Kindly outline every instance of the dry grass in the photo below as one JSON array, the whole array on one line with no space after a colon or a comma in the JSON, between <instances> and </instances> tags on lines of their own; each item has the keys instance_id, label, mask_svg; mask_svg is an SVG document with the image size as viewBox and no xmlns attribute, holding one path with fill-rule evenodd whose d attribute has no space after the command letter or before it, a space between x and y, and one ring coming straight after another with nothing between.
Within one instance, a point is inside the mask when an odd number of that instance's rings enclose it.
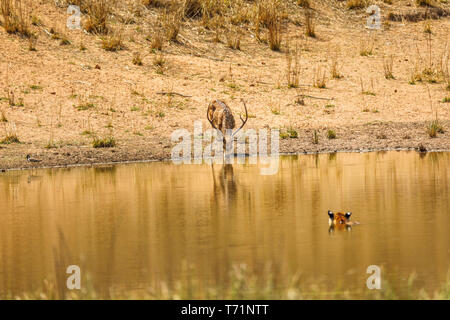
<instances>
[{"instance_id":1,"label":"dry grass","mask_svg":"<svg viewBox=\"0 0 450 320\"><path fill-rule=\"evenodd\" d=\"M180 12L165 12L162 16L161 18L163 22L163 26L165 33L166 36L169 41L177 41L177 38L180 31L181 25L181 17L179 13Z\"/></svg>"},{"instance_id":2,"label":"dry grass","mask_svg":"<svg viewBox=\"0 0 450 320\"><path fill-rule=\"evenodd\" d=\"M313 133L313 137L312 141L314 145L315 144L317 145L319 142L319 135L317 130L314 130Z\"/></svg>"},{"instance_id":3,"label":"dry grass","mask_svg":"<svg viewBox=\"0 0 450 320\"><path fill-rule=\"evenodd\" d=\"M330 129L330 130L327 131L327 138L331 140L332 139L336 139L337 137L336 133L335 132L335 131Z\"/></svg>"},{"instance_id":4,"label":"dry grass","mask_svg":"<svg viewBox=\"0 0 450 320\"><path fill-rule=\"evenodd\" d=\"M109 31L108 20L111 13L114 1L110 0L88 0L86 1L79 1L81 9L87 13L87 18L84 25L85 30L91 33L103 34L107 34Z\"/></svg>"},{"instance_id":5,"label":"dry grass","mask_svg":"<svg viewBox=\"0 0 450 320\"><path fill-rule=\"evenodd\" d=\"M31 51L37 51L36 47L37 41L37 36L30 36L28 39L28 50Z\"/></svg>"},{"instance_id":6,"label":"dry grass","mask_svg":"<svg viewBox=\"0 0 450 320\"><path fill-rule=\"evenodd\" d=\"M300 51L296 45L296 49L292 51L288 48L287 47L286 54L286 63L287 69L286 73L287 79L287 86L290 88L298 88L300 83L300 74L301 70L300 61Z\"/></svg>"},{"instance_id":7,"label":"dry grass","mask_svg":"<svg viewBox=\"0 0 450 320\"><path fill-rule=\"evenodd\" d=\"M141 54L139 52L135 52L133 55L132 63L135 65L141 66L143 65L142 58Z\"/></svg>"},{"instance_id":8,"label":"dry grass","mask_svg":"<svg viewBox=\"0 0 450 320\"><path fill-rule=\"evenodd\" d=\"M428 134L430 138L436 138L438 133L444 133L444 129L439 120L438 113L438 109L433 107L433 101L431 93L429 88L427 85L427 89L429 100L431 112L434 119L431 120L427 128L427 134Z\"/></svg>"},{"instance_id":9,"label":"dry grass","mask_svg":"<svg viewBox=\"0 0 450 320\"><path fill-rule=\"evenodd\" d=\"M4 129L5 133L5 137L1 140L0 139L0 144L7 144L20 143L20 141L18 137L15 129L15 125L9 126L7 127L6 123L5 122L7 121L3 121L5 124Z\"/></svg>"},{"instance_id":10,"label":"dry grass","mask_svg":"<svg viewBox=\"0 0 450 320\"><path fill-rule=\"evenodd\" d=\"M317 88L323 89L326 88L326 69L325 71L322 67L318 67L315 71L314 73L313 82L313 86Z\"/></svg>"},{"instance_id":11,"label":"dry grass","mask_svg":"<svg viewBox=\"0 0 450 320\"><path fill-rule=\"evenodd\" d=\"M416 44L417 56L417 60L416 64L419 66L424 66L423 68L415 67L416 78L421 78L417 81L426 81L430 83L436 83L440 82L449 83L449 64L450 54L448 50L448 45L446 41L441 52L437 54L433 47L432 34L427 34L427 47L426 45L427 52L422 55L417 45Z\"/></svg>"},{"instance_id":12,"label":"dry grass","mask_svg":"<svg viewBox=\"0 0 450 320\"><path fill-rule=\"evenodd\" d=\"M142 0L141 3L143 5L147 7L160 8L166 8L166 7L170 6L171 2L170 0Z\"/></svg>"},{"instance_id":13,"label":"dry grass","mask_svg":"<svg viewBox=\"0 0 450 320\"><path fill-rule=\"evenodd\" d=\"M31 37L32 33L30 27L31 24L28 20L27 16L24 11L23 5L21 0L2 0L0 4L0 13L2 17L2 26L4 27L5 31L11 34L18 34L24 37Z\"/></svg>"},{"instance_id":14,"label":"dry grass","mask_svg":"<svg viewBox=\"0 0 450 320\"><path fill-rule=\"evenodd\" d=\"M5 110L3 109L1 109L0 112L1 118L0 116L0 121L4 123L8 122L8 120L6 116Z\"/></svg>"},{"instance_id":15,"label":"dry grass","mask_svg":"<svg viewBox=\"0 0 450 320\"><path fill-rule=\"evenodd\" d=\"M163 53L164 52L159 52L155 54L153 58L153 64L156 70L156 73L159 74L164 74L165 68L166 70L166 65L167 61Z\"/></svg>"},{"instance_id":16,"label":"dry grass","mask_svg":"<svg viewBox=\"0 0 450 320\"><path fill-rule=\"evenodd\" d=\"M371 38L370 40L361 40L360 45L360 55L363 56L369 56L373 54L374 42Z\"/></svg>"},{"instance_id":17,"label":"dry grass","mask_svg":"<svg viewBox=\"0 0 450 320\"><path fill-rule=\"evenodd\" d=\"M315 38L316 36L315 29L315 25L313 15L311 11L310 10L306 10L305 15L305 33L307 36Z\"/></svg>"},{"instance_id":18,"label":"dry grass","mask_svg":"<svg viewBox=\"0 0 450 320\"><path fill-rule=\"evenodd\" d=\"M386 57L383 57L383 63L384 77L387 79L395 79L394 75L393 74L393 70L394 56L392 55L390 55Z\"/></svg>"},{"instance_id":19,"label":"dry grass","mask_svg":"<svg viewBox=\"0 0 450 320\"><path fill-rule=\"evenodd\" d=\"M427 134L428 132L429 137L433 138L437 137L437 133L444 133L444 131L443 127L440 123L439 120L436 119L431 121L427 129Z\"/></svg>"},{"instance_id":20,"label":"dry grass","mask_svg":"<svg viewBox=\"0 0 450 320\"><path fill-rule=\"evenodd\" d=\"M119 30L113 32L106 36L102 39L102 48L106 50L107 51L116 52L114 51L122 50L124 47L122 36L122 32Z\"/></svg>"},{"instance_id":21,"label":"dry grass","mask_svg":"<svg viewBox=\"0 0 450 320\"><path fill-rule=\"evenodd\" d=\"M437 6L437 3L433 0L417 0L415 1L418 6L424 6L433 7Z\"/></svg>"},{"instance_id":22,"label":"dry grass","mask_svg":"<svg viewBox=\"0 0 450 320\"><path fill-rule=\"evenodd\" d=\"M276 51L280 51L281 49L282 35L282 27L281 20L278 18L274 20L268 25L268 36L269 46L271 50Z\"/></svg>"},{"instance_id":23,"label":"dry grass","mask_svg":"<svg viewBox=\"0 0 450 320\"><path fill-rule=\"evenodd\" d=\"M112 136L108 136L103 138L94 137L92 144L93 147L96 148L111 148L116 146L116 141L114 137Z\"/></svg>"},{"instance_id":24,"label":"dry grass","mask_svg":"<svg viewBox=\"0 0 450 320\"><path fill-rule=\"evenodd\" d=\"M340 71L339 70L339 56L340 50L338 49L337 48L334 55L332 55L331 60L330 70L331 76L334 79L340 79L343 77Z\"/></svg>"},{"instance_id":25,"label":"dry grass","mask_svg":"<svg viewBox=\"0 0 450 320\"><path fill-rule=\"evenodd\" d=\"M274 51L281 51L282 33L282 22L284 15L284 9L281 0L259 0L256 5L256 12L254 20L255 28L258 34L261 27L266 27L268 31L268 41L270 49Z\"/></svg>"},{"instance_id":26,"label":"dry grass","mask_svg":"<svg viewBox=\"0 0 450 320\"><path fill-rule=\"evenodd\" d=\"M230 28L227 32L226 34L227 46L232 49L236 50L240 50L241 48L240 36L237 30L230 26Z\"/></svg>"},{"instance_id":27,"label":"dry grass","mask_svg":"<svg viewBox=\"0 0 450 320\"><path fill-rule=\"evenodd\" d=\"M162 50L164 41L163 38L162 34L160 32L156 32L152 35L153 36L146 38L151 41L150 48L153 50Z\"/></svg>"},{"instance_id":28,"label":"dry grass","mask_svg":"<svg viewBox=\"0 0 450 320\"><path fill-rule=\"evenodd\" d=\"M366 7L368 3L367 0L347 0L346 5L348 9L361 9Z\"/></svg>"},{"instance_id":29,"label":"dry grass","mask_svg":"<svg viewBox=\"0 0 450 320\"><path fill-rule=\"evenodd\" d=\"M302 7L305 8L311 8L311 1L309 0L297 0L297 4Z\"/></svg>"}]
</instances>

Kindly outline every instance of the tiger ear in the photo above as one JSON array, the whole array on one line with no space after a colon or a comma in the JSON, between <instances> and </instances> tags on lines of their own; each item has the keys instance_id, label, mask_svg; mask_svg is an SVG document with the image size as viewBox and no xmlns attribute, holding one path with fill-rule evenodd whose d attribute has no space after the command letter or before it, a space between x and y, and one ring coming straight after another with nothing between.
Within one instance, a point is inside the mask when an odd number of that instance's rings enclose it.
<instances>
[{"instance_id":1,"label":"tiger ear","mask_svg":"<svg viewBox=\"0 0 450 320\"><path fill-rule=\"evenodd\" d=\"M334 213L332 211L328 210L328 214L331 219L335 218L334 217Z\"/></svg>"},{"instance_id":2,"label":"tiger ear","mask_svg":"<svg viewBox=\"0 0 450 320\"><path fill-rule=\"evenodd\" d=\"M351 218L350 217L352 213L353 212L347 212L346 214L345 212L345 217L347 218Z\"/></svg>"}]
</instances>

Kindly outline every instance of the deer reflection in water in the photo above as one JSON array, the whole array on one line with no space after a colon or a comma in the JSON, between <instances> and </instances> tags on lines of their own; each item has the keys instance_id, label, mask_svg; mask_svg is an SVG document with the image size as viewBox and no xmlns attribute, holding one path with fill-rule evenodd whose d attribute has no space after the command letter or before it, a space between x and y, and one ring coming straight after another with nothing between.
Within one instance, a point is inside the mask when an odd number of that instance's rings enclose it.
<instances>
[{"instance_id":1,"label":"deer reflection in water","mask_svg":"<svg viewBox=\"0 0 450 320\"><path fill-rule=\"evenodd\" d=\"M214 165L212 165L213 184L214 186L213 193L211 197L211 203L216 213L219 209L224 209L228 211L237 192L237 187L234 175L234 172L232 164L224 164L221 168L217 179L214 170Z\"/></svg>"}]
</instances>

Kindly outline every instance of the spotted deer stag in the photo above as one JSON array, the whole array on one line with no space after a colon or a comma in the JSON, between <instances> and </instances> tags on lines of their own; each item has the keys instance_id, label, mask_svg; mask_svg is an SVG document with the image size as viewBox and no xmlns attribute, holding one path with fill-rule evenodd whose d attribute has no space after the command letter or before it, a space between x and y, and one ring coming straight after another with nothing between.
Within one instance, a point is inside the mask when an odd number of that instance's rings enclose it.
<instances>
[{"instance_id":1,"label":"spotted deer stag","mask_svg":"<svg viewBox=\"0 0 450 320\"><path fill-rule=\"evenodd\" d=\"M233 130L235 127L235 120L232 112L230 108L223 102L219 100L215 100L209 104L207 111L207 118L213 128L221 132L223 136L223 149L226 150L227 142L232 142L236 134L243 128L246 123L248 119L248 113L246 105L244 100L240 100L243 102L245 110L245 121L239 114L242 124L235 132L231 131L231 135L229 135L229 131L226 130Z\"/></svg>"}]
</instances>

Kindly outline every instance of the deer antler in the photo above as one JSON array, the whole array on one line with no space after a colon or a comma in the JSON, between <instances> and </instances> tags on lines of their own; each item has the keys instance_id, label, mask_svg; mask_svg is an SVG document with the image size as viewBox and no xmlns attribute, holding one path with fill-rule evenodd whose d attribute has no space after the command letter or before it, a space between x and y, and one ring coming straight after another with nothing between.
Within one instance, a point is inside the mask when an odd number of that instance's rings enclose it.
<instances>
[{"instance_id":1,"label":"deer antler","mask_svg":"<svg viewBox=\"0 0 450 320\"><path fill-rule=\"evenodd\" d=\"M233 137L243 128L246 123L248 119L248 113L245 101L242 99L240 100L243 102L245 110L246 116L245 121L242 117L241 114L239 115L242 122L242 124L239 129L237 129L233 134L232 132L232 137Z\"/></svg>"}]
</instances>

